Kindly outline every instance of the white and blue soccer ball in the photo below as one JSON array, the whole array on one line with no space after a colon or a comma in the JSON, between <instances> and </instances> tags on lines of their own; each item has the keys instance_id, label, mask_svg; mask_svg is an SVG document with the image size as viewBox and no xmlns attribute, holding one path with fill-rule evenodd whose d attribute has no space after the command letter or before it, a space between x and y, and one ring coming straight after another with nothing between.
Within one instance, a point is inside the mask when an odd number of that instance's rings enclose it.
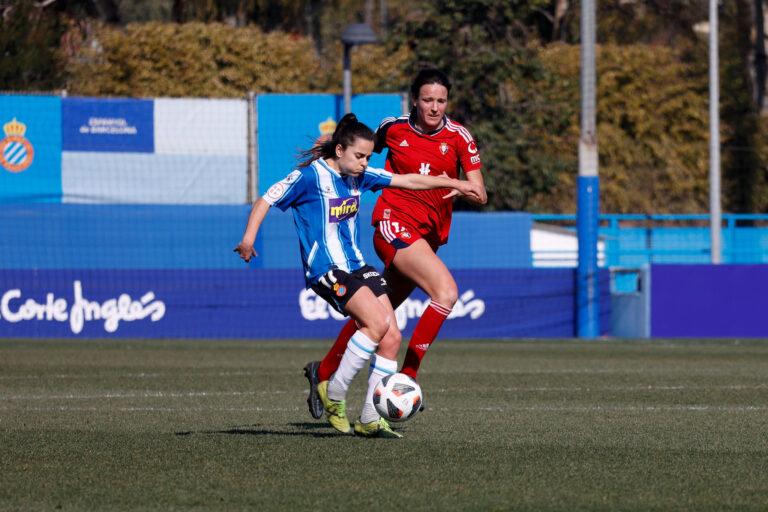
<instances>
[{"instance_id":1,"label":"white and blue soccer ball","mask_svg":"<svg viewBox=\"0 0 768 512\"><path fill-rule=\"evenodd\" d=\"M422 391L418 383L410 377L400 372L384 377L376 387L373 394L373 403L379 414L385 419L392 422L402 422L410 419L419 411L423 401Z\"/></svg>"}]
</instances>

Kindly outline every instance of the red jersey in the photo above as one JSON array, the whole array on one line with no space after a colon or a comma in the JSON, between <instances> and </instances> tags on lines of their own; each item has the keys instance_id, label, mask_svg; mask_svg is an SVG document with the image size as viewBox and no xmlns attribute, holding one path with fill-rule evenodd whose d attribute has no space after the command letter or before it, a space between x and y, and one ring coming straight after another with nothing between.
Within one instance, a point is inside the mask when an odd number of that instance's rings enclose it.
<instances>
[{"instance_id":1,"label":"red jersey","mask_svg":"<svg viewBox=\"0 0 768 512\"><path fill-rule=\"evenodd\" d=\"M386 161L386 169L395 174L417 173L438 176L444 173L451 178L459 178L459 167L466 173L481 170L480 155L473 138L467 129L458 123L445 117L443 127L429 134L417 129L408 116L398 118L391 117L383 120L377 131L376 151L380 152L385 147L389 149ZM450 189L412 190L385 187L375 206L372 219L374 224L382 220L388 220L393 214L400 218L405 217L429 242L439 245L447 243L451 220L453 200L443 198Z\"/></svg>"}]
</instances>

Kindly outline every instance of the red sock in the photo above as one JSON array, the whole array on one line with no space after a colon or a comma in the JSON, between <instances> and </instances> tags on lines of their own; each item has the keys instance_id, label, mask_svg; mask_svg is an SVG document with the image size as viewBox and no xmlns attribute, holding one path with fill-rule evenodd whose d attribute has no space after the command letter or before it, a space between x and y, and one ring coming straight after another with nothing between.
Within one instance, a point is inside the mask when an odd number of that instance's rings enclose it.
<instances>
[{"instance_id":1,"label":"red sock","mask_svg":"<svg viewBox=\"0 0 768 512\"><path fill-rule=\"evenodd\" d=\"M432 301L422 315L416 326L408 346L403 366L401 372L415 379L422 359L431 344L435 339L443 323L449 314L451 310L433 301Z\"/></svg>"},{"instance_id":2,"label":"red sock","mask_svg":"<svg viewBox=\"0 0 768 512\"><path fill-rule=\"evenodd\" d=\"M351 318L344 326L340 332L334 344L322 361L318 369L318 377L319 381L329 380L338 367L346 349L348 343L352 336L358 329L355 321Z\"/></svg>"}]
</instances>

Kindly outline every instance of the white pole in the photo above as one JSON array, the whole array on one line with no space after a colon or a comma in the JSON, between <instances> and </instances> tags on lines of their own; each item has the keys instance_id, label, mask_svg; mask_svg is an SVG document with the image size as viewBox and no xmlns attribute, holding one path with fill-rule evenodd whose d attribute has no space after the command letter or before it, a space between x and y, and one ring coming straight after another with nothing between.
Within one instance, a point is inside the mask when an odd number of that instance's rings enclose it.
<instances>
[{"instance_id":1,"label":"white pole","mask_svg":"<svg viewBox=\"0 0 768 512\"><path fill-rule=\"evenodd\" d=\"M247 117L248 131L247 135L248 157L247 192L247 200L248 204L252 204L258 197L258 143L257 139L258 129L258 118L256 94L251 90L247 96L247 106L248 112Z\"/></svg>"},{"instance_id":2,"label":"white pole","mask_svg":"<svg viewBox=\"0 0 768 512\"><path fill-rule=\"evenodd\" d=\"M720 163L719 101L718 14L718 0L709 0L709 107L710 141L709 149L710 155L710 169L709 173L710 187L710 225L711 247L711 264L721 264L721 236L722 214L721 208Z\"/></svg>"},{"instance_id":3,"label":"white pole","mask_svg":"<svg viewBox=\"0 0 768 512\"><path fill-rule=\"evenodd\" d=\"M346 114L351 112L351 96L352 92L351 81L351 44L344 43L343 64L343 87L344 109L344 113Z\"/></svg>"}]
</instances>

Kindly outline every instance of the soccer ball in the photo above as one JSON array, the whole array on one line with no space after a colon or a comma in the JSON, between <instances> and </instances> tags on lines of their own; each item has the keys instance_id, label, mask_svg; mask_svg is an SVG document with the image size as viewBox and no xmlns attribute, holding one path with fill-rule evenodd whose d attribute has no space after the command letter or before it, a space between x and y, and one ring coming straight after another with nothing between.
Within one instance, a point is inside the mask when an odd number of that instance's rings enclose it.
<instances>
[{"instance_id":1,"label":"soccer ball","mask_svg":"<svg viewBox=\"0 0 768 512\"><path fill-rule=\"evenodd\" d=\"M380 415L387 420L394 422L403 422L413 417L420 409L423 399L422 391L418 383L410 377L400 372L383 378L374 390L373 397L374 406Z\"/></svg>"}]
</instances>

